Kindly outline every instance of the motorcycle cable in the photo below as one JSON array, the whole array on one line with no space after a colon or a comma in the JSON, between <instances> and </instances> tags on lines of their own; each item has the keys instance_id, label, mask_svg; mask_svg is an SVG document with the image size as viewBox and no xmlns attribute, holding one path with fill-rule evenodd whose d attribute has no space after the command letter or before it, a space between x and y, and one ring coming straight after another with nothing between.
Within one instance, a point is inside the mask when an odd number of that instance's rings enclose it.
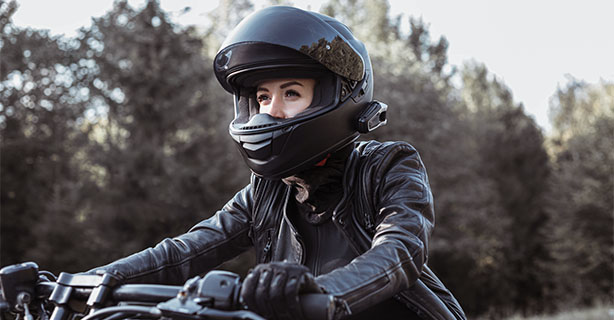
<instances>
[{"instance_id":1,"label":"motorcycle cable","mask_svg":"<svg viewBox=\"0 0 614 320\"><path fill-rule=\"evenodd\" d=\"M149 318L155 319L159 319L162 315L161 311L154 307L132 306L115 306L113 307L108 307L104 308L82 318L81 320L100 320L110 316L118 315L118 314L122 315L122 318L126 318L129 316L145 316Z\"/></svg>"}]
</instances>

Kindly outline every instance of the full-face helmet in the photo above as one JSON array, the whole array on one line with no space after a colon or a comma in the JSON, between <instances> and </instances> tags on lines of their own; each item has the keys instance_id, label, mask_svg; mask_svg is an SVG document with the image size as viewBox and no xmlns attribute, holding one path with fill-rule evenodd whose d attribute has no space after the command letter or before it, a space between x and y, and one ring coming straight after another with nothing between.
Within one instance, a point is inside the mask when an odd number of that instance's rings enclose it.
<instances>
[{"instance_id":1,"label":"full-face helmet","mask_svg":"<svg viewBox=\"0 0 614 320\"><path fill-rule=\"evenodd\" d=\"M214 60L214 72L222 87L234 96L235 117L229 126L229 132L250 169L257 175L272 179L287 177L310 167L357 139L360 132L368 132L385 123L386 106L372 101L373 91L373 75L369 55L363 43L356 39L348 28L336 19L318 13L285 6L272 6L255 12L243 19L224 41ZM275 118L268 114L259 112L259 105L256 99L256 86L262 81L280 78L312 78L316 80L313 99L310 106L296 116L286 119Z\"/></svg>"}]
</instances>

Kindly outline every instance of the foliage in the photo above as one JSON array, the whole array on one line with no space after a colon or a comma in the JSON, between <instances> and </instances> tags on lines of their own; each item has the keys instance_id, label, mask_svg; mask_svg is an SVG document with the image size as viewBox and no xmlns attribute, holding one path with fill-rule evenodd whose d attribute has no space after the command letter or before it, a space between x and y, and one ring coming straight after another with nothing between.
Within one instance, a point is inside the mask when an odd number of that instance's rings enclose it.
<instances>
[{"instance_id":1,"label":"foliage","mask_svg":"<svg viewBox=\"0 0 614 320\"><path fill-rule=\"evenodd\" d=\"M80 168L73 165L78 159L73 151L88 142L78 128L83 119L82 115L85 108L85 100L79 88L74 86L74 79L79 78L81 70L68 44L44 32L33 30L21 30L12 25L11 16L17 6L15 2L0 4L0 13L2 24L2 49L0 93L1 173L1 205L2 209L1 242L2 264L14 263L31 257L53 266L65 266L74 260L74 253L58 253L53 264L47 257L52 248L70 246L73 240L70 235L78 235L79 223L76 209L84 200L84 194L75 191L91 189L91 185L80 177Z\"/></svg>"},{"instance_id":2,"label":"foliage","mask_svg":"<svg viewBox=\"0 0 614 320\"><path fill-rule=\"evenodd\" d=\"M561 284L557 289L563 298L562 303L574 305L589 305L601 299L611 300L614 292L614 284L612 277L614 270L614 182L614 83L603 82L599 84L590 85L571 78L565 88L558 89L552 100L551 108L555 132L550 141L554 155L554 172L552 202L554 217L559 222L553 230L553 251L560 262L553 270ZM574 275L575 281L568 280L570 274Z\"/></svg>"},{"instance_id":3,"label":"foliage","mask_svg":"<svg viewBox=\"0 0 614 320\"><path fill-rule=\"evenodd\" d=\"M473 63L465 66L462 72L463 87L461 95L472 115L474 125L470 133L477 144L476 152L479 156L476 166L479 183L492 187L489 191L491 212L478 218L488 222L473 230L483 238L479 245L483 254L473 262L477 277L464 277L467 282L481 282L485 275L488 281L482 284L481 292L474 291L476 312L486 311L500 315L510 309L523 312L538 311L547 304L546 292L551 280L543 276L546 267L551 260L546 245L546 227L550 224L545 200L548 190L549 167L548 158L543 146L544 138L533 120L525 114L521 105L515 103L509 89L495 78L491 77L483 65ZM479 302L485 300L490 303Z\"/></svg>"},{"instance_id":4,"label":"foliage","mask_svg":"<svg viewBox=\"0 0 614 320\"><path fill-rule=\"evenodd\" d=\"M31 30L13 30L8 36L17 38L3 50L12 54L25 52L26 58L17 55L15 65L4 82L3 111L6 117L3 123L3 173L12 173L3 177L3 227L8 229L2 236L19 238L24 229L33 231L34 254L19 247L2 246L13 253L3 253L3 264L31 258L55 271L78 271L101 264L149 246L165 237L185 231L197 221L210 215L225 202L223 198L239 189L247 180L247 171L237 161L225 132L232 108L228 101L225 108L218 108L227 100L219 94L211 94L212 76L210 60L202 56L202 42L191 29L181 29L171 23L154 1L138 12L123 2L116 2L114 9L61 48L58 39L51 39ZM64 261L55 255L43 254L59 247L93 253L85 259L74 253ZM66 232L68 227L78 222L79 232ZM33 228L27 225L30 220L44 222ZM77 245L70 245L77 233L82 239ZM26 59L27 69L20 69L19 59ZM33 153L23 161L24 151ZM36 78L40 72L48 78ZM72 139L81 143L71 145ZM237 172L233 177L226 172Z\"/></svg>"},{"instance_id":5,"label":"foliage","mask_svg":"<svg viewBox=\"0 0 614 320\"><path fill-rule=\"evenodd\" d=\"M201 55L204 50L201 39L190 28L183 30L172 24L154 1L150 1L141 11L135 11L125 3L116 3L114 10L95 22L91 29L82 34L80 40L86 56L93 52L92 58L100 70L86 82L92 93L92 99L102 101L107 109L106 128L97 149L99 155L94 165L104 170L105 184L110 192L103 193L96 202L100 207L93 213L92 220L116 231L122 247L112 243L105 250L121 256L141 249L165 237L184 232L197 221L211 215L224 203L226 198L247 182L247 170L238 162L226 131L232 112L231 102L216 89L210 59ZM108 235L103 233L97 236L103 245Z\"/></svg>"}]
</instances>

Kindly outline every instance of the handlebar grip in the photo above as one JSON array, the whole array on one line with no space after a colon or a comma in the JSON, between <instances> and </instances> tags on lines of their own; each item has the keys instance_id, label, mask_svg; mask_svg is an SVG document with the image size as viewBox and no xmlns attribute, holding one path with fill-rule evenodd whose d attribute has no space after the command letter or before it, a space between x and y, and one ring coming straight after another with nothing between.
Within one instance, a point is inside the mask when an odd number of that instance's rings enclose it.
<instances>
[{"instance_id":1,"label":"handlebar grip","mask_svg":"<svg viewBox=\"0 0 614 320\"><path fill-rule=\"evenodd\" d=\"M332 295L321 293L310 293L306 294L302 294L299 299L301 307L303 314L307 320L312 320L333 319L334 313L334 298Z\"/></svg>"},{"instance_id":2,"label":"handlebar grip","mask_svg":"<svg viewBox=\"0 0 614 320\"><path fill-rule=\"evenodd\" d=\"M116 288L112 295L114 301L132 301L156 303L166 301L175 298L182 288L178 286L164 285L138 284L125 284Z\"/></svg>"}]
</instances>

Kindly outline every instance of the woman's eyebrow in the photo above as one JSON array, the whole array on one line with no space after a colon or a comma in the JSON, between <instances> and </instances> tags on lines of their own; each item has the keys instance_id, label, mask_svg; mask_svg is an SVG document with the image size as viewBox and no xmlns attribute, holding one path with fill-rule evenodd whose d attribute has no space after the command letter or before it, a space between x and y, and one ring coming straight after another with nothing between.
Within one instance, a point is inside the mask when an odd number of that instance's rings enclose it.
<instances>
[{"instance_id":1,"label":"woman's eyebrow","mask_svg":"<svg viewBox=\"0 0 614 320\"><path fill-rule=\"evenodd\" d=\"M281 89L284 89L290 86L294 85L298 85L302 87L304 87L304 85L297 81L290 81L285 83L284 83L281 85L280 86ZM264 91L268 92L269 91L267 88L263 87L257 87L256 91Z\"/></svg>"},{"instance_id":2,"label":"woman's eyebrow","mask_svg":"<svg viewBox=\"0 0 614 320\"><path fill-rule=\"evenodd\" d=\"M298 85L302 87L304 86L299 82L297 81L290 81L285 83L279 86L281 87L279 88L283 89L290 86L294 85Z\"/></svg>"}]
</instances>

